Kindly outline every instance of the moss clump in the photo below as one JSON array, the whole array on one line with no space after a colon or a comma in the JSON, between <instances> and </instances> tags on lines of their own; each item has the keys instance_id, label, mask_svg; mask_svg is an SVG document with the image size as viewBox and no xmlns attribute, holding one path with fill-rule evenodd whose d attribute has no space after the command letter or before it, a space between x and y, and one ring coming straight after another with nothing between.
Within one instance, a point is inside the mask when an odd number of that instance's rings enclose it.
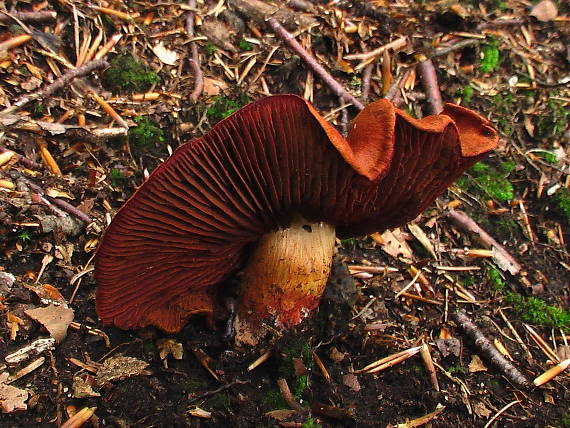
<instances>
[{"instance_id":1,"label":"moss clump","mask_svg":"<svg viewBox=\"0 0 570 428\"><path fill-rule=\"evenodd\" d=\"M563 102L558 100L549 100L547 103L547 107L541 115L537 116L536 120L535 135L540 138L560 138L568 126L568 123L570 119L570 112Z\"/></svg>"},{"instance_id":2,"label":"moss clump","mask_svg":"<svg viewBox=\"0 0 570 428\"><path fill-rule=\"evenodd\" d=\"M562 417L560 421L560 426L563 428L570 428L570 408L569 408L567 413L565 413Z\"/></svg>"},{"instance_id":3,"label":"moss clump","mask_svg":"<svg viewBox=\"0 0 570 428\"><path fill-rule=\"evenodd\" d=\"M498 47L499 43L495 38L490 38L489 43L483 46L482 51L483 56L479 68L482 73L489 73L498 69L500 61L500 55Z\"/></svg>"},{"instance_id":4,"label":"moss clump","mask_svg":"<svg viewBox=\"0 0 570 428\"><path fill-rule=\"evenodd\" d=\"M158 142L164 142L164 132L159 128L155 122L145 117L138 116L134 119L137 125L136 127L130 128L128 133L129 139L138 149L150 149Z\"/></svg>"},{"instance_id":5,"label":"moss clump","mask_svg":"<svg viewBox=\"0 0 570 428\"><path fill-rule=\"evenodd\" d=\"M570 189L566 188L562 188L556 192L554 196L554 200L560 213L564 216L567 222L570 223Z\"/></svg>"},{"instance_id":6,"label":"moss clump","mask_svg":"<svg viewBox=\"0 0 570 428\"><path fill-rule=\"evenodd\" d=\"M121 186L128 177L122 173L124 172L119 168L111 168L110 173L109 171L108 177L110 181L111 186L115 188Z\"/></svg>"},{"instance_id":7,"label":"moss clump","mask_svg":"<svg viewBox=\"0 0 570 428\"><path fill-rule=\"evenodd\" d=\"M219 96L214 99L214 103L208 108L207 113L209 118L214 121L218 121L226 118L235 112L244 105L250 102L250 98L245 94L243 94L236 100L223 96Z\"/></svg>"},{"instance_id":8,"label":"moss clump","mask_svg":"<svg viewBox=\"0 0 570 428\"><path fill-rule=\"evenodd\" d=\"M461 366L457 364L458 365L453 365L447 368L448 372L452 374L464 374L467 372L466 369Z\"/></svg>"},{"instance_id":9,"label":"moss clump","mask_svg":"<svg viewBox=\"0 0 570 428\"><path fill-rule=\"evenodd\" d=\"M317 423L315 419L313 418L309 418L302 424L302 428L321 428L321 425Z\"/></svg>"},{"instance_id":10,"label":"moss clump","mask_svg":"<svg viewBox=\"0 0 570 428\"><path fill-rule=\"evenodd\" d=\"M562 329L566 331L570 330L570 312L561 309L555 306L550 305L540 299L531 296L527 298L518 294L513 293L509 293L506 298L506 302L513 305L515 310L521 317L524 321L533 324Z\"/></svg>"},{"instance_id":11,"label":"moss clump","mask_svg":"<svg viewBox=\"0 0 570 428\"><path fill-rule=\"evenodd\" d=\"M205 46L206 52L208 56L212 56L217 50L217 49L216 45L210 42L206 42L208 43Z\"/></svg>"},{"instance_id":12,"label":"moss clump","mask_svg":"<svg viewBox=\"0 0 570 428\"><path fill-rule=\"evenodd\" d=\"M507 93L506 95L498 94L492 97L492 108L497 118L497 127L499 131L506 135L511 135L513 130L513 114L517 111L515 106L516 98L513 93Z\"/></svg>"},{"instance_id":13,"label":"moss clump","mask_svg":"<svg viewBox=\"0 0 570 428\"><path fill-rule=\"evenodd\" d=\"M549 164L554 165L558 163L558 159L556 155L556 154L553 153L548 151L542 151L537 153L545 162Z\"/></svg>"},{"instance_id":14,"label":"moss clump","mask_svg":"<svg viewBox=\"0 0 570 428\"><path fill-rule=\"evenodd\" d=\"M241 39L239 45L240 49L243 51L249 51L253 50L253 44L244 39Z\"/></svg>"},{"instance_id":15,"label":"moss clump","mask_svg":"<svg viewBox=\"0 0 570 428\"><path fill-rule=\"evenodd\" d=\"M310 343L305 343L298 341L290 344L289 350L280 363L278 371L280 377L287 379L288 382L291 387L293 394L297 400L301 399L306 391L309 387L309 374L304 374L297 376L295 374L295 370L294 359L301 359L306 369L310 371L314 365L312 357L312 351Z\"/></svg>"},{"instance_id":16,"label":"moss clump","mask_svg":"<svg viewBox=\"0 0 570 428\"><path fill-rule=\"evenodd\" d=\"M228 395L225 393L219 393L212 396L207 400L207 404L210 409L217 411L226 411L230 409L230 401Z\"/></svg>"},{"instance_id":17,"label":"moss clump","mask_svg":"<svg viewBox=\"0 0 570 428\"><path fill-rule=\"evenodd\" d=\"M301 399L305 391L308 389L309 385L309 378L308 374L303 374L305 375L301 375L296 378L293 390L294 395L297 400Z\"/></svg>"},{"instance_id":18,"label":"moss clump","mask_svg":"<svg viewBox=\"0 0 570 428\"><path fill-rule=\"evenodd\" d=\"M362 79L354 75L349 83L349 87L354 90L360 90L362 87Z\"/></svg>"},{"instance_id":19,"label":"moss clump","mask_svg":"<svg viewBox=\"0 0 570 428\"><path fill-rule=\"evenodd\" d=\"M468 104L471 100L474 94L474 89L471 85L467 85L461 90L462 102L464 104Z\"/></svg>"},{"instance_id":20,"label":"moss clump","mask_svg":"<svg viewBox=\"0 0 570 428\"><path fill-rule=\"evenodd\" d=\"M506 289L507 284L500 273L496 268L490 268L487 272L489 283L492 289L498 292L502 292Z\"/></svg>"},{"instance_id":21,"label":"moss clump","mask_svg":"<svg viewBox=\"0 0 570 428\"><path fill-rule=\"evenodd\" d=\"M31 233L27 230L22 230L18 236L18 237L22 242L23 243L30 242L32 239Z\"/></svg>"},{"instance_id":22,"label":"moss clump","mask_svg":"<svg viewBox=\"0 0 570 428\"><path fill-rule=\"evenodd\" d=\"M110 67L104 75L103 82L106 87L115 93L120 92L132 93L137 92L145 92L153 85L159 83L159 78L157 74L149 69L144 63L136 59L130 55L125 55L114 58L111 62Z\"/></svg>"},{"instance_id":23,"label":"moss clump","mask_svg":"<svg viewBox=\"0 0 570 428\"><path fill-rule=\"evenodd\" d=\"M266 394L265 398L265 402L268 407L275 410L280 409L285 409L289 408L282 394L279 390L271 390Z\"/></svg>"},{"instance_id":24,"label":"moss clump","mask_svg":"<svg viewBox=\"0 0 570 428\"><path fill-rule=\"evenodd\" d=\"M500 165L498 169L493 168L486 164L480 162L471 167L470 172L474 179L461 178L457 183L460 187L471 191L482 190L487 196L500 202L506 202L514 198L514 190L512 185L507 178L507 177L514 168L515 163L506 162Z\"/></svg>"}]
</instances>

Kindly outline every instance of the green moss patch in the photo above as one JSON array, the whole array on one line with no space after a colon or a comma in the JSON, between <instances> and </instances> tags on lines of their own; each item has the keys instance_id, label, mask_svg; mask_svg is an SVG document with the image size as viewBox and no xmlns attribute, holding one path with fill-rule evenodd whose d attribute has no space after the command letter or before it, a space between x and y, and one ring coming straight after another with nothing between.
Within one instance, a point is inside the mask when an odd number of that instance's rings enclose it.
<instances>
[{"instance_id":1,"label":"green moss patch","mask_svg":"<svg viewBox=\"0 0 570 428\"><path fill-rule=\"evenodd\" d=\"M161 143L165 140L163 131L157 125L157 124L148 118L140 116L138 116L134 119L137 125L137 126L129 129L129 140L136 148L149 150L157 143Z\"/></svg>"},{"instance_id":2,"label":"green moss patch","mask_svg":"<svg viewBox=\"0 0 570 428\"><path fill-rule=\"evenodd\" d=\"M514 309L521 317L524 321L535 325L539 325L547 327L560 328L568 331L570 328L570 312L564 310L552 305L548 304L542 300L531 296L527 298L518 294L510 293L506 296L506 302L513 305Z\"/></svg>"},{"instance_id":3,"label":"green moss patch","mask_svg":"<svg viewBox=\"0 0 570 428\"><path fill-rule=\"evenodd\" d=\"M110 90L116 93L124 92L125 93L146 92L153 85L159 83L159 78L157 74L149 69L144 63L136 59L130 55L116 57L110 62L110 67L105 74L103 80L104 85Z\"/></svg>"}]
</instances>

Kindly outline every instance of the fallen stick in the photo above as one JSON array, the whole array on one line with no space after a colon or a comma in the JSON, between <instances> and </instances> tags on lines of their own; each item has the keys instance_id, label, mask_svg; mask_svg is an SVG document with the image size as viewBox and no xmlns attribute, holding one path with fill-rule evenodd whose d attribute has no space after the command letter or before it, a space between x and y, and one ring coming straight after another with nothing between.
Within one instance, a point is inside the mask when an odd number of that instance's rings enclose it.
<instances>
[{"instance_id":1,"label":"fallen stick","mask_svg":"<svg viewBox=\"0 0 570 428\"><path fill-rule=\"evenodd\" d=\"M122 127L110 128L102 128L90 129L74 125L69 125L33 120L23 116L15 115L7 115L3 117L0 115L0 130L17 130L38 133L44 135L51 136L65 134L66 137L81 139L90 142L101 142L106 141L112 138L123 137L128 134L128 129Z\"/></svg>"},{"instance_id":2,"label":"fallen stick","mask_svg":"<svg viewBox=\"0 0 570 428\"><path fill-rule=\"evenodd\" d=\"M10 12L9 15L5 13L0 12L0 23L10 24L16 19L20 21L33 23L40 22L51 21L57 19L57 12L53 11L39 11L37 12Z\"/></svg>"},{"instance_id":3,"label":"fallen stick","mask_svg":"<svg viewBox=\"0 0 570 428\"><path fill-rule=\"evenodd\" d=\"M7 108L0 112L0 115L6 115L15 112L30 102L41 98L45 98L51 95L58 90L64 87L76 78L86 75L97 69L101 68L108 67L109 63L104 60L100 59L91 61L78 68L71 69L54 81L54 82L35 93L26 95L17 100L12 106Z\"/></svg>"},{"instance_id":4,"label":"fallen stick","mask_svg":"<svg viewBox=\"0 0 570 428\"><path fill-rule=\"evenodd\" d=\"M466 47L480 44L482 40L476 39L466 39L468 40L463 40L446 47L437 49L431 54L431 58L446 55L452 52Z\"/></svg>"},{"instance_id":5,"label":"fallen stick","mask_svg":"<svg viewBox=\"0 0 570 428\"><path fill-rule=\"evenodd\" d=\"M485 357L509 379L513 384L519 387L528 387L529 383L522 373L501 354L491 342L483 334L480 330L470 319L464 311L460 310L455 312L450 312L450 317L459 324L459 326L480 352L482 356Z\"/></svg>"},{"instance_id":6,"label":"fallen stick","mask_svg":"<svg viewBox=\"0 0 570 428\"><path fill-rule=\"evenodd\" d=\"M361 97L364 102L367 102L369 97L372 72L374 67L374 63L372 63L367 65L364 69L362 73L362 88Z\"/></svg>"},{"instance_id":7,"label":"fallen stick","mask_svg":"<svg viewBox=\"0 0 570 428\"><path fill-rule=\"evenodd\" d=\"M196 42L191 40L190 44L191 58L189 61L195 76L194 89L190 95L190 99L192 103L196 103L203 91L204 87L204 80L202 71ZM190 39L194 39L194 13L192 10L188 12L186 19L185 31ZM196 0L189 0L188 4L190 8L195 9L196 7Z\"/></svg>"},{"instance_id":8,"label":"fallen stick","mask_svg":"<svg viewBox=\"0 0 570 428\"><path fill-rule=\"evenodd\" d=\"M451 209L448 214L448 218L457 226L466 232L474 234L477 239L480 243L488 248L493 249L493 259L501 269L509 272L513 275L517 274L521 271L522 267L507 250L492 237L464 212Z\"/></svg>"},{"instance_id":9,"label":"fallen stick","mask_svg":"<svg viewBox=\"0 0 570 428\"><path fill-rule=\"evenodd\" d=\"M499 19L492 21L479 24L476 28L477 31L488 29L492 29L504 26L521 26L528 21L524 18L515 18L511 19Z\"/></svg>"},{"instance_id":10,"label":"fallen stick","mask_svg":"<svg viewBox=\"0 0 570 428\"><path fill-rule=\"evenodd\" d=\"M443 103L440 91L435 68L431 60L429 59L421 62L416 66L421 77L425 90L428 103L428 111L430 115L435 115L441 113L443 110Z\"/></svg>"},{"instance_id":11,"label":"fallen stick","mask_svg":"<svg viewBox=\"0 0 570 428\"><path fill-rule=\"evenodd\" d=\"M26 184L32 191L60 208L64 211L85 222L88 224L92 222L92 219L86 214L66 201L59 199L46 195L43 189L39 186L26 179L23 178Z\"/></svg>"},{"instance_id":12,"label":"fallen stick","mask_svg":"<svg viewBox=\"0 0 570 428\"><path fill-rule=\"evenodd\" d=\"M249 381L243 381L238 379L234 381L227 384L223 385L216 389L211 391L208 391L192 398L187 401L187 405L197 401L200 401L210 396L214 395L218 393L226 390L236 385L243 384L248 384L251 382Z\"/></svg>"},{"instance_id":13,"label":"fallen stick","mask_svg":"<svg viewBox=\"0 0 570 428\"><path fill-rule=\"evenodd\" d=\"M377 57L385 51L385 50L390 49L396 50L406 45L407 43L407 37L403 36L371 51L355 54L346 55L343 59L352 60L358 59L362 60L366 60Z\"/></svg>"},{"instance_id":14,"label":"fallen stick","mask_svg":"<svg viewBox=\"0 0 570 428\"><path fill-rule=\"evenodd\" d=\"M284 399L289 406L294 410L300 413L306 413L308 410L299 404L295 399L291 392L286 380L284 378L280 378L277 382L280 390Z\"/></svg>"},{"instance_id":15,"label":"fallen stick","mask_svg":"<svg viewBox=\"0 0 570 428\"><path fill-rule=\"evenodd\" d=\"M249 19L257 22L262 23L271 18L283 23L290 29L296 26L307 27L315 24L316 20L312 14L308 14L298 13L285 6L277 5L260 0L233 0L227 3L235 10Z\"/></svg>"},{"instance_id":16,"label":"fallen stick","mask_svg":"<svg viewBox=\"0 0 570 428\"><path fill-rule=\"evenodd\" d=\"M342 87L317 61L313 56L308 53L286 29L274 18L271 18L267 21L270 26L276 35L280 37L287 45L291 49L303 59L307 64L329 87L342 101L350 103L359 110L364 110L364 105Z\"/></svg>"},{"instance_id":17,"label":"fallen stick","mask_svg":"<svg viewBox=\"0 0 570 428\"><path fill-rule=\"evenodd\" d=\"M16 157L17 162L21 163L23 166L29 169L36 170L42 170L44 166L40 164L29 159L24 156L10 150L2 146L0 146L0 153L3 153L9 151L13 152L15 157Z\"/></svg>"}]
</instances>

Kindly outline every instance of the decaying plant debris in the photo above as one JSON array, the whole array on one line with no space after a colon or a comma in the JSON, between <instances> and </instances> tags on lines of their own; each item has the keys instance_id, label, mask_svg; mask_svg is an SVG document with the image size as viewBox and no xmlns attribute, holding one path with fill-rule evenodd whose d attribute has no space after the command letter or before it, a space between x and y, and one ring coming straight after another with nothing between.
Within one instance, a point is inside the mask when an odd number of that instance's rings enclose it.
<instances>
[{"instance_id":1,"label":"decaying plant debris","mask_svg":"<svg viewBox=\"0 0 570 428\"><path fill-rule=\"evenodd\" d=\"M9 2L0 11L0 424L4 426L333 426L570 426L569 389L570 330L569 293L570 167L569 157L570 9L565 2L482 1L422 2L409 1L193 0L186 2ZM95 314L94 252L113 215L161 162L183 143L206 133L214 124L250 102L272 94L295 93L312 102L342 133L363 106L384 96L416 118L441 111L443 102L453 102L482 113L502 135L499 148L472 168L430 208L404 228L336 242L337 254L323 299L313 317L291 331L249 350L235 348L231 341L233 319L238 309L229 295L214 328L199 317L174 336L149 328L125 332L103 326Z\"/></svg>"}]
</instances>

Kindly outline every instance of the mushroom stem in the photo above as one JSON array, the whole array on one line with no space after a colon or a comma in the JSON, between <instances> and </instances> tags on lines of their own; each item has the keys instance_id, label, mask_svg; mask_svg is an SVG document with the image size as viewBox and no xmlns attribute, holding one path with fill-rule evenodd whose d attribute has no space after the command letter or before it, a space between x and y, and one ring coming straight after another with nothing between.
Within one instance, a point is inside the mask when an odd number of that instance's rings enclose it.
<instances>
[{"instance_id":1,"label":"mushroom stem","mask_svg":"<svg viewBox=\"0 0 570 428\"><path fill-rule=\"evenodd\" d=\"M318 304L325 287L331 268L336 234L333 226L322 222L312 223L298 216L292 222L289 228L266 234L260 239L244 271L244 275L240 286L240 300L236 324L236 339L237 343L255 344L261 333L260 322L272 317L278 327L288 327L300 323Z\"/></svg>"}]
</instances>

